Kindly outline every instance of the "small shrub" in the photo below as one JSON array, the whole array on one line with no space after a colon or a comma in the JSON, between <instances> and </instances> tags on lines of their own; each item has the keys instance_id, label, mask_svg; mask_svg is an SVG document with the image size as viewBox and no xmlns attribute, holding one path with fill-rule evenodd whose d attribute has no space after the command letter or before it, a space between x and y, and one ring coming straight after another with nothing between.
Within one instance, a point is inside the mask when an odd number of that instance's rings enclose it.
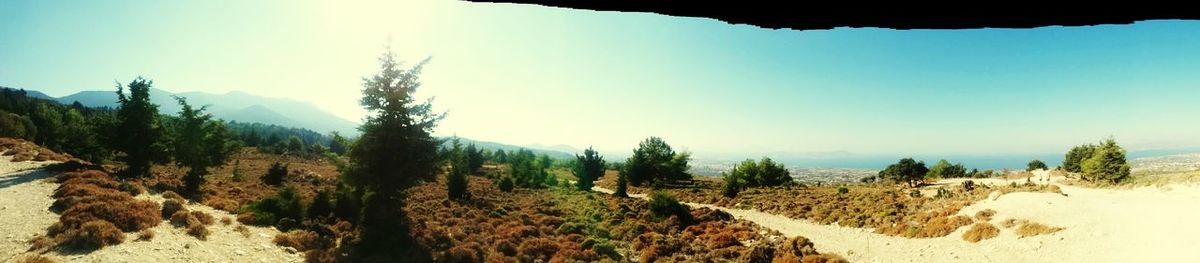
<instances>
[{"instance_id":1,"label":"small shrub","mask_svg":"<svg viewBox=\"0 0 1200 263\"><path fill-rule=\"evenodd\" d=\"M269 185L278 186L282 184L288 175L288 165L277 161L269 168L267 174L261 177L263 183Z\"/></svg>"},{"instance_id":2,"label":"small shrub","mask_svg":"<svg viewBox=\"0 0 1200 263\"><path fill-rule=\"evenodd\" d=\"M967 180L963 182L962 181L962 186L964 190L964 191L969 192L973 191L975 188L975 182L974 184L973 180Z\"/></svg>"},{"instance_id":3,"label":"small shrub","mask_svg":"<svg viewBox=\"0 0 1200 263\"><path fill-rule=\"evenodd\" d=\"M849 193L849 189L847 187L843 186L839 186L837 189L838 194L845 194Z\"/></svg>"},{"instance_id":4,"label":"small shrub","mask_svg":"<svg viewBox=\"0 0 1200 263\"><path fill-rule=\"evenodd\" d=\"M500 180L498 184L499 189L502 191L506 192L510 192L512 191L514 187L514 183L512 178L508 176L503 176Z\"/></svg>"},{"instance_id":5,"label":"small shrub","mask_svg":"<svg viewBox=\"0 0 1200 263\"><path fill-rule=\"evenodd\" d=\"M992 209L983 209L985 210L978 211L975 216L976 219L983 222L990 221L993 215L995 215L996 211Z\"/></svg>"},{"instance_id":6,"label":"small shrub","mask_svg":"<svg viewBox=\"0 0 1200 263\"><path fill-rule=\"evenodd\" d=\"M215 218L212 216L208 214L201 211L192 211L191 210L190 215L198 220L198 222L204 225L211 225L215 223Z\"/></svg>"},{"instance_id":7,"label":"small shrub","mask_svg":"<svg viewBox=\"0 0 1200 263\"><path fill-rule=\"evenodd\" d=\"M145 192L145 189L139 184L132 184L128 182L119 182L118 189L128 193L132 196L136 196L141 194Z\"/></svg>"},{"instance_id":8,"label":"small shrub","mask_svg":"<svg viewBox=\"0 0 1200 263\"><path fill-rule=\"evenodd\" d=\"M181 210L174 213L170 218L170 222L174 225L178 227L185 227L190 225L189 222L197 220L186 210Z\"/></svg>"},{"instance_id":9,"label":"small shrub","mask_svg":"<svg viewBox=\"0 0 1200 263\"><path fill-rule=\"evenodd\" d=\"M86 249L98 249L106 246L120 244L124 239L124 235L118 227L108 221L98 220L93 220L83 224L77 229L71 229L66 231L62 244L71 247Z\"/></svg>"},{"instance_id":10,"label":"small shrub","mask_svg":"<svg viewBox=\"0 0 1200 263\"><path fill-rule=\"evenodd\" d=\"M1019 226L1016 230L1016 232L1020 238L1055 233L1064 229L1060 227L1052 227L1039 223L1033 222L1029 222Z\"/></svg>"},{"instance_id":11,"label":"small shrub","mask_svg":"<svg viewBox=\"0 0 1200 263\"><path fill-rule=\"evenodd\" d=\"M204 225L200 224L193 224L187 227L187 234L195 237L201 240L207 240L207 236L211 233Z\"/></svg>"},{"instance_id":12,"label":"small shrub","mask_svg":"<svg viewBox=\"0 0 1200 263\"><path fill-rule=\"evenodd\" d=\"M997 236L1000 230L988 222L980 222L974 224L968 231L963 234L962 238L967 241L974 243L978 242L982 240L989 239Z\"/></svg>"},{"instance_id":13,"label":"small shrub","mask_svg":"<svg viewBox=\"0 0 1200 263\"><path fill-rule=\"evenodd\" d=\"M60 217L60 221L68 228L81 225L85 222L96 220L104 220L114 224L123 231L127 231L132 232L151 227L162 222L161 212L158 204L152 201L141 200L137 201L80 204L65 210Z\"/></svg>"},{"instance_id":14,"label":"small shrub","mask_svg":"<svg viewBox=\"0 0 1200 263\"><path fill-rule=\"evenodd\" d=\"M174 192L175 191L166 191L162 193L162 197L168 199L173 199L178 200L183 203L184 198L180 195L179 194Z\"/></svg>"},{"instance_id":15,"label":"small shrub","mask_svg":"<svg viewBox=\"0 0 1200 263\"><path fill-rule=\"evenodd\" d=\"M233 223L233 219L230 217L224 217L220 220L223 225L230 225Z\"/></svg>"},{"instance_id":16,"label":"small shrub","mask_svg":"<svg viewBox=\"0 0 1200 263\"><path fill-rule=\"evenodd\" d=\"M315 232L304 230L293 230L288 232L276 235L273 239L274 243L280 246L290 247L294 248L298 251L306 251L320 248L320 238Z\"/></svg>"},{"instance_id":17,"label":"small shrub","mask_svg":"<svg viewBox=\"0 0 1200 263\"><path fill-rule=\"evenodd\" d=\"M251 236L250 230L245 226L243 225L239 225L234 228L234 231L240 233L243 237L248 238Z\"/></svg>"},{"instance_id":18,"label":"small shrub","mask_svg":"<svg viewBox=\"0 0 1200 263\"><path fill-rule=\"evenodd\" d=\"M155 236L155 232L150 229L144 229L140 231L139 230L137 241L148 241L152 240Z\"/></svg>"},{"instance_id":19,"label":"small shrub","mask_svg":"<svg viewBox=\"0 0 1200 263\"><path fill-rule=\"evenodd\" d=\"M28 254L20 258L15 261L17 263L57 263L57 261L39 254Z\"/></svg>"},{"instance_id":20,"label":"small shrub","mask_svg":"<svg viewBox=\"0 0 1200 263\"><path fill-rule=\"evenodd\" d=\"M161 216L164 218L169 218L174 215L178 211L183 211L187 212L187 210L179 200L175 199L165 199L162 204Z\"/></svg>"},{"instance_id":21,"label":"small shrub","mask_svg":"<svg viewBox=\"0 0 1200 263\"><path fill-rule=\"evenodd\" d=\"M558 244L551 239L542 237L529 239L522 242L517 249L518 253L518 257L522 262L547 261L559 250Z\"/></svg>"},{"instance_id":22,"label":"small shrub","mask_svg":"<svg viewBox=\"0 0 1200 263\"><path fill-rule=\"evenodd\" d=\"M689 210L687 207L680 203L673 197L662 191L657 191L652 193L648 201L648 205L652 216L657 220L665 219L671 216L676 216L682 225L690 225L693 219Z\"/></svg>"}]
</instances>

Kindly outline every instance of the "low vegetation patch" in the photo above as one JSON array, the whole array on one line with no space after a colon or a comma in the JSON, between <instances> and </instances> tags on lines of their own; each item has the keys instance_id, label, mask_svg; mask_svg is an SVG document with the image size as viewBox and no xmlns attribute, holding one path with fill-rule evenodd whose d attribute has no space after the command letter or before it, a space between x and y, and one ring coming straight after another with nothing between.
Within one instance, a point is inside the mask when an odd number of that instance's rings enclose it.
<instances>
[{"instance_id":1,"label":"low vegetation patch","mask_svg":"<svg viewBox=\"0 0 1200 263\"><path fill-rule=\"evenodd\" d=\"M1017 227L1016 231L1017 235L1021 238L1054 233L1062 230L1065 228L1057 227L1053 227L1045 225L1040 223L1032 222L1027 222Z\"/></svg>"},{"instance_id":2,"label":"low vegetation patch","mask_svg":"<svg viewBox=\"0 0 1200 263\"><path fill-rule=\"evenodd\" d=\"M61 211L59 221L47 229L47 236L52 237L56 246L63 246L84 249L96 249L121 243L124 239L124 232L134 232L145 230L162 222L161 209L156 202L141 200L134 200L128 192L119 189L119 184L107 173L94 170L67 172L56 178L60 185L53 195L56 199L52 210Z\"/></svg>"},{"instance_id":3,"label":"low vegetation patch","mask_svg":"<svg viewBox=\"0 0 1200 263\"><path fill-rule=\"evenodd\" d=\"M962 238L967 241L974 243L978 242L982 240L989 239L998 236L1000 230L988 222L978 222L973 225L968 231L963 234Z\"/></svg>"}]
</instances>

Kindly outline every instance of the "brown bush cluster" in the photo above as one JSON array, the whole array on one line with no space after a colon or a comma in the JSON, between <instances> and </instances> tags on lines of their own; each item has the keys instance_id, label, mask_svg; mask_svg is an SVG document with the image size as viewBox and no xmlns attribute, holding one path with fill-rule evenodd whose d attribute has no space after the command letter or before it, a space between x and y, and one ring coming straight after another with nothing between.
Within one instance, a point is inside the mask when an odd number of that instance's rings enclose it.
<instances>
[{"instance_id":1,"label":"brown bush cluster","mask_svg":"<svg viewBox=\"0 0 1200 263\"><path fill-rule=\"evenodd\" d=\"M31 161L57 161L64 162L73 159L71 155L63 153L57 153L51 150L37 145L31 142L20 139L4 137L0 137L0 155L9 156L13 156L12 162Z\"/></svg>"},{"instance_id":2,"label":"brown bush cluster","mask_svg":"<svg viewBox=\"0 0 1200 263\"><path fill-rule=\"evenodd\" d=\"M968 231L963 234L962 238L967 241L974 243L978 242L982 240L989 239L998 236L1000 230L988 222L980 222L974 224Z\"/></svg>"},{"instance_id":3,"label":"brown bush cluster","mask_svg":"<svg viewBox=\"0 0 1200 263\"><path fill-rule=\"evenodd\" d=\"M774 252L782 239L780 233L766 230L752 223L735 219L727 213L709 209L690 209L694 224L684 226L675 216L662 220L654 220L646 201L632 198L616 198L603 194L551 189L518 189L512 192L500 192L486 177L468 182L473 197L471 202L448 202L444 183L427 183L409 190L405 210L413 223L411 230L419 245L431 253L435 261L502 262L586 262L609 261L669 262L692 261L738 261L753 254L757 248L746 244L768 245L762 250Z\"/></svg>"},{"instance_id":4,"label":"brown bush cluster","mask_svg":"<svg viewBox=\"0 0 1200 263\"><path fill-rule=\"evenodd\" d=\"M53 194L56 199L52 206L54 210L61 211L59 221L48 228L48 236L52 237L57 245L89 249L94 249L121 243L124 238L123 232L134 232L147 229L162 222L161 212L158 204L152 201L136 200L128 193L119 189L119 183L106 173L93 170L86 171L68 172L60 175L56 178L60 185Z\"/></svg>"},{"instance_id":5,"label":"brown bush cluster","mask_svg":"<svg viewBox=\"0 0 1200 263\"><path fill-rule=\"evenodd\" d=\"M339 175L336 166L323 158L308 159L297 156L262 153L252 147L245 147L230 158L239 162L229 162L221 166L211 168L211 174L206 177L207 183L199 196L194 197L195 201L214 208L236 214L245 206L253 202L276 194L279 187L263 184L259 177L266 174L271 165L277 161L288 163L290 176L285 180L285 184L295 186L298 194L305 200L311 200L318 190L332 190L336 185L336 179ZM182 176L188 172L186 168L169 164L165 165L153 165L151 177L131 179L138 183L164 193L165 198L175 199L178 195L173 193L183 188ZM232 178L235 166L244 179L239 181Z\"/></svg>"}]
</instances>

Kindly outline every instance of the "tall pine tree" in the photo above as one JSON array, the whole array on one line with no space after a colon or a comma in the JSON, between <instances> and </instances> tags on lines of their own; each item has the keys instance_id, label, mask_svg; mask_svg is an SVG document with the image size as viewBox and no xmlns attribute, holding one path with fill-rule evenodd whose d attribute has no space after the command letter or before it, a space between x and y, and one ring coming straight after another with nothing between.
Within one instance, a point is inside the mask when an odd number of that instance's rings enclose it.
<instances>
[{"instance_id":1,"label":"tall pine tree","mask_svg":"<svg viewBox=\"0 0 1200 263\"><path fill-rule=\"evenodd\" d=\"M148 175L152 163L163 163L169 160L168 136L159 116L158 106L150 102L150 89L152 85L151 81L138 77L128 85L130 95L126 95L122 86L118 84L117 89L119 106L118 113L118 124L115 135L115 149L125 153L123 160L129 167L124 171L124 175L138 177Z\"/></svg>"},{"instance_id":2,"label":"tall pine tree","mask_svg":"<svg viewBox=\"0 0 1200 263\"><path fill-rule=\"evenodd\" d=\"M413 95L421 85L418 76L427 59L408 69L403 69L390 49L379 60L381 69L373 76L363 79L362 97L359 103L370 113L365 122L359 129L363 133L349 153L351 163L343 178L349 184L369 193L358 225L361 231L361 247L365 253L398 256L395 247L411 244L403 214L403 190L420 182L435 179L439 163L437 152L440 142L430 135L437 122L446 115L433 113L431 101L417 102Z\"/></svg>"}]
</instances>

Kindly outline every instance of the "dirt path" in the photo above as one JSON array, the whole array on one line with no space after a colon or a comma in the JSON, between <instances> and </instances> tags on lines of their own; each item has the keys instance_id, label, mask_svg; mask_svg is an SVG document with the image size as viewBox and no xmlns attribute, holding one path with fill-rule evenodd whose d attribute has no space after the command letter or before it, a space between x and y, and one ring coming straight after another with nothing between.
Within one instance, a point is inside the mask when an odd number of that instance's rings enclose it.
<instances>
[{"instance_id":1,"label":"dirt path","mask_svg":"<svg viewBox=\"0 0 1200 263\"><path fill-rule=\"evenodd\" d=\"M789 236L802 235L814 241L817 251L838 254L854 262L1200 262L1200 252L1195 249L1200 242L1200 224L1195 223L1200 214L1195 208L1200 202L1200 186L1178 185L1165 188L1141 188L1117 190L1084 188L1059 185L1067 196L1050 193L1013 193L1000 196L997 200L985 200L964 208L960 213L969 215L986 208L998 211L992 220L993 224L1008 218L1026 219L1066 229L1053 234L1020 238L1010 229L1002 229L998 237L975 243L964 242L960 237L968 228L964 227L945 237L920 239L901 238L872 233L870 229L853 228L819 224L751 210L733 209L702 204L687 203L691 206L720 209L735 216L781 232ZM1057 183L1045 172L1037 172L1032 182L1045 177L1045 183ZM987 183L1008 183L1001 179ZM602 188L595 188L600 192L612 192ZM944 184L957 184L952 179ZM644 199L646 195L633 195Z\"/></svg>"},{"instance_id":2,"label":"dirt path","mask_svg":"<svg viewBox=\"0 0 1200 263\"><path fill-rule=\"evenodd\" d=\"M225 225L219 222L207 227L211 232L206 242L186 234L184 228L176 228L166 221L150 229L156 235L151 241L136 241L137 233L127 233L123 244L107 247L84 254L55 251L43 255L64 262L303 262L303 255L276 245L271 240L280 232L273 228L248 226L251 234L247 237L233 229L240 223ZM47 210L54 201L51 196L58 184L46 179L54 175L40 168L51 163L10 162L10 156L0 156L0 262L11 262L24 255L30 246L27 241L36 235L44 235L47 227L58 221L59 215ZM235 217L229 213L198 204L188 204L187 209L206 212L218 219ZM136 198L160 202L164 199L159 195L142 194Z\"/></svg>"},{"instance_id":3,"label":"dirt path","mask_svg":"<svg viewBox=\"0 0 1200 263\"><path fill-rule=\"evenodd\" d=\"M11 262L15 256L24 252L30 247L26 242L36 235L44 234L46 228L58 220L58 215L47 210L54 200L49 197L58 185L41 180L51 175L39 169L51 162L11 162L11 156L0 156L0 262Z\"/></svg>"}]
</instances>

